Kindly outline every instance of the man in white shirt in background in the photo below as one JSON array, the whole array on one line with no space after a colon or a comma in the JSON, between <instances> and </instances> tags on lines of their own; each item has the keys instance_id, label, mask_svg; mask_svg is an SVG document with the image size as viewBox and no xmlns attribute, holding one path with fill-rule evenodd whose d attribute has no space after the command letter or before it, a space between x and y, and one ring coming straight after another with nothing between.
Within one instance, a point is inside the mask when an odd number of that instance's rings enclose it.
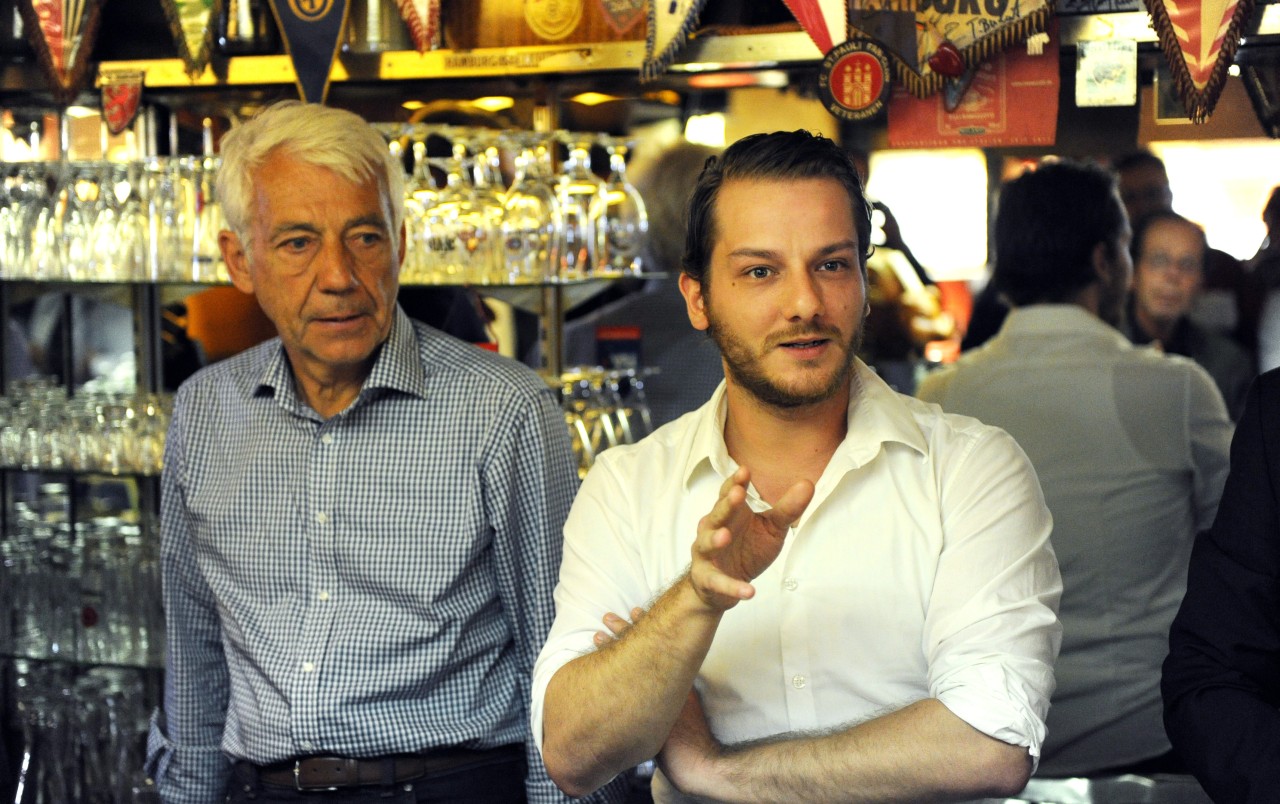
<instances>
[{"instance_id":1,"label":"man in white shirt in background","mask_svg":"<svg viewBox=\"0 0 1280 804\"><path fill-rule=\"evenodd\" d=\"M1022 789L1039 753L1060 631L1055 612L1061 584L1048 536L1051 525L1033 470L1013 440L999 430L896 394L855 357L865 317L869 213L854 167L836 143L802 131L746 137L705 168L693 193L681 285L693 326L708 331L723 352L726 378L709 402L635 445L605 452L589 473L568 520L555 623L534 672L532 722L552 779L575 796L595 789L623 770L659 754L654 800L706 799L939 801L1012 794ZM620 617L646 607L630 627Z\"/></svg>"},{"instance_id":2,"label":"man in white shirt in background","mask_svg":"<svg viewBox=\"0 0 1280 804\"><path fill-rule=\"evenodd\" d=\"M926 377L917 394L952 413L976 416L1009 432L1032 460L1053 517L1053 545L1061 565L1063 641L1040 776L1114 775L1181 771L1163 728L1159 684L1169 627L1185 591L1189 555L1196 532L1211 525L1227 472L1231 428L1220 392L1203 368L1186 358L1131 344L1119 330L1132 275L1129 225L1112 177L1097 167L1065 162L1044 165L1004 185L996 218L994 283L1014 307L996 336L952 365Z\"/></svg>"}]
</instances>

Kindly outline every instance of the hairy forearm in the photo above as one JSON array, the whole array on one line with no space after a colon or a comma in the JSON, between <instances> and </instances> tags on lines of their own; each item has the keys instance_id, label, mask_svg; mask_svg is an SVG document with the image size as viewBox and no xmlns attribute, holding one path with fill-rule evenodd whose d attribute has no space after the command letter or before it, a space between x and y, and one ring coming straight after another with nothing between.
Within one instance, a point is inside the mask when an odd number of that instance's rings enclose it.
<instances>
[{"instance_id":1,"label":"hairy forearm","mask_svg":"<svg viewBox=\"0 0 1280 804\"><path fill-rule=\"evenodd\" d=\"M709 764L710 772L695 784L706 789L688 790L725 801L758 802L933 802L956 801L985 796L1009 796L1023 789L1031 768L1026 749L1000 742L972 728L935 699L928 699L875 719L829 735L763 742L728 748Z\"/></svg>"},{"instance_id":2,"label":"hairy forearm","mask_svg":"<svg viewBox=\"0 0 1280 804\"><path fill-rule=\"evenodd\" d=\"M564 791L580 796L600 786L620 772L656 755L681 709L714 636L721 614L708 609L699 599L685 575L662 595L647 612L619 639L562 667L552 678L545 693L543 724L543 759L552 778Z\"/></svg>"}]
</instances>

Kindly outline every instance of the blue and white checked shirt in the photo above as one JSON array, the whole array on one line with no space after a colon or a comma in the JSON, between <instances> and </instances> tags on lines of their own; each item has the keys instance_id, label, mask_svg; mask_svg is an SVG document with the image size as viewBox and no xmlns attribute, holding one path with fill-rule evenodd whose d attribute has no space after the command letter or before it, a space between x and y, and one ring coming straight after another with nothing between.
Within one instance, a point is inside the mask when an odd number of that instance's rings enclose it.
<instances>
[{"instance_id":1,"label":"blue and white checked shirt","mask_svg":"<svg viewBox=\"0 0 1280 804\"><path fill-rule=\"evenodd\" d=\"M325 421L298 397L281 343L276 339L197 374L179 390L167 443L162 490L162 555L168 641L165 713L153 726L148 762L166 804L222 802L231 758L263 764L314 753L369 757L449 746L484 748L523 742L528 746L530 801L563 801L540 761L528 727L529 674L553 617L552 593L561 559L561 528L578 484L565 424L548 388L528 369L423 326L397 310L391 333L357 399L343 412Z\"/></svg>"}]
</instances>

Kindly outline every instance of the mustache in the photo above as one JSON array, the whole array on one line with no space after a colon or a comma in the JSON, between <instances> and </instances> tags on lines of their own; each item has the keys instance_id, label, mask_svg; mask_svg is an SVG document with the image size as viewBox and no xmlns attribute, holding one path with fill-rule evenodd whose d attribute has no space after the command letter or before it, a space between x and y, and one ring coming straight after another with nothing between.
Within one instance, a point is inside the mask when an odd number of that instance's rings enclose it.
<instances>
[{"instance_id":1,"label":"mustache","mask_svg":"<svg viewBox=\"0 0 1280 804\"><path fill-rule=\"evenodd\" d=\"M840 331L833 327L808 327L796 327L773 334L766 341L766 347L775 347L785 343L825 339L836 341L840 340Z\"/></svg>"}]
</instances>

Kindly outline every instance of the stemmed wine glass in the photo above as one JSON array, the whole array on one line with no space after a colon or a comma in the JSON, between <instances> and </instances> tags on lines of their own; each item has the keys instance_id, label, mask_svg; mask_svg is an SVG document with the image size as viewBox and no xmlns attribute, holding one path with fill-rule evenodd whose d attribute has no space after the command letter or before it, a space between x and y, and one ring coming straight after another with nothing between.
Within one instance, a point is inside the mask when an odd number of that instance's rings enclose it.
<instances>
[{"instance_id":1,"label":"stemmed wine glass","mask_svg":"<svg viewBox=\"0 0 1280 804\"><path fill-rule=\"evenodd\" d=\"M560 262L560 237L563 225L560 203L550 172L550 153L543 136L532 132L512 132L507 138L517 151L515 180L507 193L503 209L502 237L506 278L512 282L535 282L555 278Z\"/></svg>"},{"instance_id":2,"label":"stemmed wine glass","mask_svg":"<svg viewBox=\"0 0 1280 804\"><path fill-rule=\"evenodd\" d=\"M600 264L600 256L602 251L600 221L603 215L605 200L602 180L591 171L590 149L594 135L559 132L559 138L568 146L568 154L557 188L563 219L563 230L560 277L566 279L580 279L592 275Z\"/></svg>"},{"instance_id":3,"label":"stemmed wine glass","mask_svg":"<svg viewBox=\"0 0 1280 804\"><path fill-rule=\"evenodd\" d=\"M610 172L603 187L605 200L601 221L604 251L600 261L602 267L612 273L640 273L642 265L640 256L648 231L648 217L644 200L634 186L629 183L626 174L626 157L634 142L602 134L598 140L610 157Z\"/></svg>"}]
</instances>

